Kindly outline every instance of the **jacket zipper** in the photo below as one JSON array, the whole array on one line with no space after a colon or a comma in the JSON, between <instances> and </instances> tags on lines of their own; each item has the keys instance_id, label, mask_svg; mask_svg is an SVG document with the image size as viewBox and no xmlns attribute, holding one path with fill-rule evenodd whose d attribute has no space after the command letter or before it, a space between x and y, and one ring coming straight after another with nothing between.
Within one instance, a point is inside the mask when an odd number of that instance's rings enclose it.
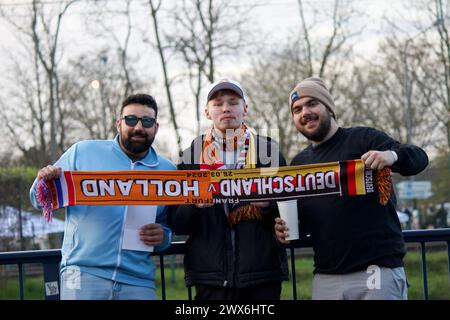
<instances>
[{"instance_id":1,"label":"jacket zipper","mask_svg":"<svg viewBox=\"0 0 450 320\"><path fill-rule=\"evenodd\" d=\"M125 210L124 210L122 226L121 234L119 243L118 254L117 258L116 267L113 273L112 280L115 281L116 281L117 272L121 262L121 258L122 246L124 230L126 218L127 216L128 206L125 206ZM133 170L135 165L135 163L131 162L131 170Z\"/></svg>"},{"instance_id":2,"label":"jacket zipper","mask_svg":"<svg viewBox=\"0 0 450 320\"><path fill-rule=\"evenodd\" d=\"M236 252L235 243L235 232L233 228L231 228L230 231L230 238L232 250L232 260L231 267L233 268L232 275L234 279L235 267L235 250ZM230 210L230 207L228 207L228 204L224 204L223 206L224 212L227 218ZM226 287L228 284L229 282L226 278L223 282L223 287ZM228 277L229 272L225 272L225 277ZM230 265L230 263L227 263L227 271L229 271L228 268Z\"/></svg>"}]
</instances>

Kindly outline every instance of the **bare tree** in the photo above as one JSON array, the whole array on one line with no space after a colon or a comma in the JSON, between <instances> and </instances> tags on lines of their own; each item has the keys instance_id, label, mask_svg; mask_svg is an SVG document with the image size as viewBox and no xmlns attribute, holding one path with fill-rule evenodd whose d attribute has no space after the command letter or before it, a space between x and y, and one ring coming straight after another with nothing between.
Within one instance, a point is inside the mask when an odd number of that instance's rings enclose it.
<instances>
[{"instance_id":1,"label":"bare tree","mask_svg":"<svg viewBox=\"0 0 450 320\"><path fill-rule=\"evenodd\" d=\"M320 37L315 36L314 31L320 27L318 10L314 7L314 14L310 16L313 17L308 22L305 16L304 0L298 0L299 14L301 25L300 37L301 41L298 42L299 50L307 65L305 77L309 77L315 75L333 80L337 78L342 70L341 68L335 70L339 60L335 59L331 61L333 57L344 57L350 53L351 49L347 44L351 38L361 33L363 29L353 29L349 27L353 18L360 14L352 5L352 0L334 0L331 11L326 18L331 24L330 31L326 37ZM329 68L331 63L334 68Z\"/></svg>"},{"instance_id":2,"label":"bare tree","mask_svg":"<svg viewBox=\"0 0 450 320\"><path fill-rule=\"evenodd\" d=\"M10 56L10 60L12 64L10 71L5 74L9 76L11 83L15 83L15 86L11 88L5 88L2 93L4 97L1 102L0 112L0 116L4 121L6 129L3 134L4 140L9 142L9 149L12 154L14 149L19 150L27 161L27 164L39 164L48 163L49 159L47 150L48 140L48 131L46 127L48 116L47 109L44 104L42 90L42 74L40 71L37 55L33 55L33 64L30 66L24 63L27 57L20 54L17 50L15 56Z\"/></svg>"},{"instance_id":3,"label":"bare tree","mask_svg":"<svg viewBox=\"0 0 450 320\"><path fill-rule=\"evenodd\" d=\"M108 39L108 46L114 48L115 53L118 57L119 66L120 66L125 80L122 97L126 97L135 90L131 77L129 67L131 62L129 57L130 41L132 35L133 23L133 19L132 8L133 0L125 0L118 4L113 2L112 7L115 9L112 14L108 12L104 12L106 3L102 1L92 6L98 14L92 19L89 17L86 21L88 25L92 25L91 29L94 38L103 39ZM108 56L105 55L105 48L102 48L100 58L104 64L108 62ZM119 37L119 31L124 34ZM115 26L117 25L121 26L118 28ZM119 25L118 21L122 22Z\"/></svg>"},{"instance_id":4,"label":"bare tree","mask_svg":"<svg viewBox=\"0 0 450 320\"><path fill-rule=\"evenodd\" d=\"M386 19L391 27L393 34L385 44L386 52L380 50L381 55L391 52L391 59L400 63L399 67L390 68L386 70L387 74L395 71L399 81L403 83L403 88L398 88L397 93L398 97L405 97L404 105L408 108L403 108L406 128L406 141L412 141L440 153L450 153L450 50L450 40L447 27L449 2L445 0L435 0L431 1L422 1L414 3L414 7L423 12L429 11L429 19L423 19L419 22L410 22L410 17L404 17L400 22L396 19ZM401 21L414 25L416 32L407 32L399 26ZM398 62L401 57L403 61ZM426 112L423 111L426 105Z\"/></svg>"},{"instance_id":5,"label":"bare tree","mask_svg":"<svg viewBox=\"0 0 450 320\"><path fill-rule=\"evenodd\" d=\"M161 63L163 73L164 81L164 85L168 101L171 119L172 124L175 132L178 151L180 153L182 152L181 141L181 137L179 131L179 126L177 122L174 102L173 101L171 90L171 82L170 77L168 71L168 67L166 55L165 48L162 41L159 29L158 11L160 10L161 6L161 1L154 2L153 0L149 0L150 11L152 19L153 25L154 34L156 39L156 45L159 55Z\"/></svg>"},{"instance_id":6,"label":"bare tree","mask_svg":"<svg viewBox=\"0 0 450 320\"><path fill-rule=\"evenodd\" d=\"M81 125L87 129L91 137L102 139L108 139L116 133L115 118L120 101L136 90L143 88L143 83L137 76L135 67L141 58L139 54L134 56L130 55L130 43L132 35L132 31L135 26L132 10L133 0L127 0L120 3L106 3L102 1L90 5L96 13L93 19L89 16L85 21L88 29L95 39L101 39L105 44L93 49L91 55L83 54L78 57L78 61L72 59L70 67L75 67L74 72L80 76L84 83L78 82L78 90L87 88L87 91L78 95L86 105L94 104L96 112L81 106L75 110L84 121ZM76 94L69 99L76 99Z\"/></svg>"},{"instance_id":7,"label":"bare tree","mask_svg":"<svg viewBox=\"0 0 450 320\"><path fill-rule=\"evenodd\" d=\"M18 31L18 36L26 38L18 41L25 44L31 43L32 49L27 51L32 53L30 60L30 54L26 60L31 62L33 73L34 91L30 92L27 83L23 87L30 95L22 101L30 107L30 115L37 121L40 137L37 142L40 143L34 147L34 151L48 152L45 146L48 142L45 136L49 133L45 128L44 119L47 115L50 119L50 161L56 160L57 153L61 151L61 147L64 143L65 136L64 125L64 111L60 106L61 93L59 89L58 68L58 61L59 37L63 18L70 6L80 0L62 1L56 3L49 9L41 1L33 0L31 4L25 8L27 22L24 23L24 19L15 19L5 8L1 8L0 16ZM18 146L22 144L22 152L28 147L19 141L15 142ZM42 161L46 157L42 155L38 157ZM12 128L14 133L16 128Z\"/></svg>"},{"instance_id":8,"label":"bare tree","mask_svg":"<svg viewBox=\"0 0 450 320\"><path fill-rule=\"evenodd\" d=\"M70 58L61 63L61 47L58 43L59 35L63 16L74 1L64 1L55 4L35 1L28 6L17 8L14 15L2 8L2 16L17 32L19 43L23 45L25 54L19 57L16 49L10 59L16 63L4 77L10 76L16 85L7 94L4 89L2 96L14 99L15 104L23 107L21 112L17 113L8 104L2 103L1 115L8 119L9 127L5 132L20 151L28 164L41 166L51 161L48 156L52 130L56 131L58 152L62 152L70 144L77 140L93 138L102 139L113 137L116 132L115 119L121 101L134 90L144 88L143 82L137 76L135 66L139 57L130 57L129 51L132 26L131 7L132 0L127 0L120 11L114 10L103 11L104 7L99 8L98 3L88 3L97 20L88 15L88 22L96 21L95 27L102 33L91 32L87 33L100 40L90 47L89 51ZM113 28L104 21L125 21L119 27ZM54 129L50 129L51 125L52 104L54 108ZM108 20L104 18L106 14L112 14ZM108 42L105 46L101 45L102 41ZM123 30L123 37L117 36ZM54 14L55 9L59 9L58 14ZM23 23L28 17L29 23ZM29 16L22 16L25 11Z\"/></svg>"},{"instance_id":9,"label":"bare tree","mask_svg":"<svg viewBox=\"0 0 450 320\"><path fill-rule=\"evenodd\" d=\"M408 57L411 99L412 103L409 107L405 102L405 97L408 93L405 84L405 72L403 54L404 44L402 40L392 37L383 42L378 50L376 57L352 68L352 72L344 83L337 85L336 90L341 93L341 104L347 106L346 110L342 113L347 124L368 126L377 128L386 132L398 140L406 143L409 139L419 146L427 146L432 140L435 130L435 126L428 114L423 112L423 106L428 104L428 98L415 89L423 75L420 67L426 58L427 53L426 46L410 46ZM408 130L408 121L411 121L411 130Z\"/></svg>"},{"instance_id":10,"label":"bare tree","mask_svg":"<svg viewBox=\"0 0 450 320\"><path fill-rule=\"evenodd\" d=\"M292 123L288 102L289 93L300 80L313 76L319 76L325 78L331 92L335 93L335 99L339 100L339 94L335 89L340 78L344 79L351 62L349 58L351 54L351 38L358 34L361 30L356 29L352 31L348 26L352 18L357 16L358 12L351 6L351 2L334 1L332 11L328 13L324 13L318 10L314 11L309 20L306 18L303 0L298 0L300 19L300 32L293 35L293 39L288 39L285 44L277 44L277 48L259 60L254 62L252 71L240 75L247 83L251 83L248 87L252 101L252 106L257 112L249 112L249 117L252 123L278 132L279 141L282 151L287 158L291 158L298 149L301 140ZM326 35L317 33L324 21L331 27ZM338 103L336 108L340 108Z\"/></svg>"},{"instance_id":11,"label":"bare tree","mask_svg":"<svg viewBox=\"0 0 450 320\"><path fill-rule=\"evenodd\" d=\"M244 5L236 5L229 1L197 0L184 0L172 10L175 23L175 32L167 36L169 43L174 43L174 50L181 55L183 61L186 66L190 89L194 97L196 117L196 135L200 134L201 128L200 124L201 120L200 111L204 104L200 99L204 84L214 82L217 77L217 66L223 58L239 58L241 50L252 36L249 26L251 14L256 4L248 2Z\"/></svg>"},{"instance_id":12,"label":"bare tree","mask_svg":"<svg viewBox=\"0 0 450 320\"><path fill-rule=\"evenodd\" d=\"M144 83L138 76L136 70L131 66L135 64L127 65L127 74L123 71L122 58L118 50L114 47L106 47L99 51L89 52L84 53L77 57L70 60L61 76L61 87L65 94L62 103L71 111L68 115L71 120L67 127L72 141L83 139L108 139L114 137L116 130L115 119L119 112L121 102L125 97L127 83L132 83L133 90L141 90L145 87Z\"/></svg>"},{"instance_id":13,"label":"bare tree","mask_svg":"<svg viewBox=\"0 0 450 320\"><path fill-rule=\"evenodd\" d=\"M450 154L450 39L448 27L447 25L449 20L449 1L443 0L434 0L434 8L430 6L429 11L436 27L439 38L439 46L433 46L433 50L438 60L438 66L434 76L435 81L432 82L438 86L433 91L436 95L436 102L433 109L436 116L435 119L442 128L445 145L437 145L438 149Z\"/></svg>"},{"instance_id":14,"label":"bare tree","mask_svg":"<svg viewBox=\"0 0 450 320\"><path fill-rule=\"evenodd\" d=\"M298 56L295 49L296 45L292 47L286 46L283 52L272 53L259 61L253 63L253 68L249 71L240 75L249 93L250 103L248 116L250 125L255 128L263 135L265 132L279 143L281 151L287 159L291 159L298 150L302 142L301 138L292 122L290 109L288 103L288 99L289 93L302 76L308 70L308 66L297 60Z\"/></svg>"},{"instance_id":15,"label":"bare tree","mask_svg":"<svg viewBox=\"0 0 450 320\"><path fill-rule=\"evenodd\" d=\"M52 162L56 161L57 157L56 110L58 110L61 118L64 114L61 111L59 85L56 54L57 52L61 23L64 15L72 4L79 0L64 1L60 1L56 20L53 24L51 19L46 21L41 1L33 0L32 5L32 12L31 33L36 53L47 75L47 80L49 101L50 113L50 156ZM63 146L64 130L61 126L60 145ZM41 37L43 32L44 39Z\"/></svg>"}]
</instances>

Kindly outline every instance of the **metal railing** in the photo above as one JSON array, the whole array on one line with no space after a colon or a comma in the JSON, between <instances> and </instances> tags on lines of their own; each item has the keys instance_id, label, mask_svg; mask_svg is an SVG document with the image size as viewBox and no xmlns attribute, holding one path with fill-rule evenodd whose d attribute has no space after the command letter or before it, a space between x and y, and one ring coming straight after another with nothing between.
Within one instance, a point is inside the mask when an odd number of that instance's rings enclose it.
<instances>
[{"instance_id":1,"label":"metal railing","mask_svg":"<svg viewBox=\"0 0 450 320\"><path fill-rule=\"evenodd\" d=\"M18 266L19 274L19 299L24 300L24 279L25 275L23 269L25 264L34 264L39 263L43 265L45 296L46 300L59 300L59 265L61 258L61 252L58 248L54 250L46 250L7 252L0 253L0 265L9 265L14 264ZM431 230L411 230L403 231L404 238L406 243L420 243L421 253L423 287L424 299L428 301L428 277L426 259L426 243L433 242L447 242L448 277L450 282L450 229L433 229ZM151 254L154 256L159 256L161 283L161 291L162 299L166 301L166 288L164 260L166 256L185 254L185 246L184 242L174 242L169 248L162 252L156 252ZM291 278L293 299L297 301L297 282L296 278L295 249L311 247L310 239L306 238L301 240L293 241L284 247L290 252ZM188 286L188 299L192 300L192 289Z\"/></svg>"},{"instance_id":2,"label":"metal railing","mask_svg":"<svg viewBox=\"0 0 450 320\"><path fill-rule=\"evenodd\" d=\"M449 227L444 229L422 230L411 230L403 231L404 236L407 243L420 243L421 253L422 270L423 282L423 286L424 300L428 300L428 281L426 259L426 249L425 244L429 242L441 242L445 241L447 245L447 271L449 282L450 284L450 231Z\"/></svg>"}]
</instances>

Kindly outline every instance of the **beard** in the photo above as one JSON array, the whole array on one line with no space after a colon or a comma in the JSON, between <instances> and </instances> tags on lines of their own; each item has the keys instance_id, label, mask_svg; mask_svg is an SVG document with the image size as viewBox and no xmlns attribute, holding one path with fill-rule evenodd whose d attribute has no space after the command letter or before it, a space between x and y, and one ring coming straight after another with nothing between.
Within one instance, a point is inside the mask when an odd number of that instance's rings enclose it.
<instances>
[{"instance_id":1,"label":"beard","mask_svg":"<svg viewBox=\"0 0 450 320\"><path fill-rule=\"evenodd\" d=\"M315 131L311 132L306 131L305 129L299 128L299 130L308 140L316 142L321 142L326 136L330 130L331 126L331 116L327 112L322 119L321 119L317 128ZM303 125L307 124L301 120L302 125ZM313 116L315 117L311 117L311 118L315 118L318 116Z\"/></svg>"},{"instance_id":2,"label":"beard","mask_svg":"<svg viewBox=\"0 0 450 320\"><path fill-rule=\"evenodd\" d=\"M122 135L120 136L121 142L124 148L131 154L139 154L148 150L151 146L154 140L154 136L150 136L144 133L138 133L130 133L126 138ZM141 137L145 138L144 140L140 141L132 141L131 138L134 137Z\"/></svg>"}]
</instances>

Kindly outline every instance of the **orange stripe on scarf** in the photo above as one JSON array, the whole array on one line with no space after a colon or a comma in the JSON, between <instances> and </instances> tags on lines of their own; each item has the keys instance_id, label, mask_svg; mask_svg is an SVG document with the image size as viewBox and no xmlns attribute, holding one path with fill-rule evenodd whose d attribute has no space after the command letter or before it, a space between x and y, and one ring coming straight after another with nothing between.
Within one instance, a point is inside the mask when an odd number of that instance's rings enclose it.
<instances>
[{"instance_id":1,"label":"orange stripe on scarf","mask_svg":"<svg viewBox=\"0 0 450 320\"><path fill-rule=\"evenodd\" d=\"M378 170L375 171L374 178L375 186L378 192L379 200L380 204L385 205L386 205L390 197L392 191L392 187L391 170L389 167L385 167L384 169Z\"/></svg>"}]
</instances>

